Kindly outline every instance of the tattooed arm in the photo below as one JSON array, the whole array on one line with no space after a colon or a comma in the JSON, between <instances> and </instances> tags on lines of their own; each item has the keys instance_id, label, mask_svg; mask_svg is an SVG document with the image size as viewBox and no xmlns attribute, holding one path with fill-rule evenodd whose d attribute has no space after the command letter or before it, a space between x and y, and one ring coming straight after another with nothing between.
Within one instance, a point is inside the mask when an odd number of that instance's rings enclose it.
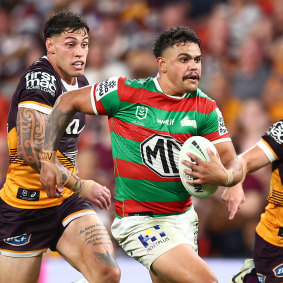
<instances>
[{"instance_id":1,"label":"tattooed arm","mask_svg":"<svg viewBox=\"0 0 283 283\"><path fill-rule=\"evenodd\" d=\"M45 126L48 119L48 115L37 111L32 109L24 108L19 107L18 111L17 120L17 153L19 157L23 159L25 163L32 167L35 171L39 173L40 169L39 152L43 146L44 140Z\"/></svg>"},{"instance_id":2,"label":"tattooed arm","mask_svg":"<svg viewBox=\"0 0 283 283\"><path fill-rule=\"evenodd\" d=\"M47 122L49 115L45 114L33 109L25 108L18 108L17 125L17 153L20 158L23 159L26 164L32 167L35 171L39 173L41 168L40 155L44 142L44 135ZM94 186L97 190L92 190L91 201L96 204L101 208L108 208L110 204L110 193L108 189L95 182L82 180L73 174L59 162L59 160L54 156L54 161L58 170L58 176L57 174L58 181L61 185L60 188L63 188L63 183L67 187L71 189L79 195L82 196L88 188ZM59 190L57 197L61 196L62 191Z\"/></svg>"},{"instance_id":3,"label":"tattooed arm","mask_svg":"<svg viewBox=\"0 0 283 283\"><path fill-rule=\"evenodd\" d=\"M61 174L58 170L58 168L55 164L56 151L58 147L61 138L66 128L76 112L82 112L88 114L94 114L92 108L90 93L91 87L87 87L65 93L57 100L49 117L46 127L44 145L41 156L41 175L40 179L43 187L49 197L60 197L62 192ZM111 198L110 191L105 187L91 180L80 180L77 176L71 175L67 179L66 186L81 196L94 203L100 208L108 208L111 203Z\"/></svg>"},{"instance_id":4,"label":"tattooed arm","mask_svg":"<svg viewBox=\"0 0 283 283\"><path fill-rule=\"evenodd\" d=\"M18 110L17 121L17 153L20 158L24 160L25 163L33 168L36 172L40 173L41 164L40 159L40 151L43 149L45 129L49 115L45 114L33 109L20 107ZM66 168L62 166L57 157L55 161L61 173L61 181L64 185L71 174L71 172Z\"/></svg>"}]
</instances>

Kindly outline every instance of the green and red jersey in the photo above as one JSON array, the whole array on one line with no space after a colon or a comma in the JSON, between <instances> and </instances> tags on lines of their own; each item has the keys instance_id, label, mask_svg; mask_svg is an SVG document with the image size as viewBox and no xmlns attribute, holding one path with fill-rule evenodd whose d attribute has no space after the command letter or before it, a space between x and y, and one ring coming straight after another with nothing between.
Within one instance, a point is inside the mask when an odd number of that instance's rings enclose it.
<instances>
[{"instance_id":1,"label":"green and red jersey","mask_svg":"<svg viewBox=\"0 0 283 283\"><path fill-rule=\"evenodd\" d=\"M199 89L192 93L186 94L182 97L169 96L163 93L156 78L132 80L117 77L113 77L93 86L91 92L91 99L94 113L98 115L107 115L109 119L109 126L111 135L113 159L114 163L116 188L115 204L117 217L121 217L143 213L156 216L185 213L191 206L191 196L182 185L178 170L178 157L181 146L189 137L198 135L203 136L214 143L230 141L230 139L221 114L215 102Z\"/></svg>"}]
</instances>

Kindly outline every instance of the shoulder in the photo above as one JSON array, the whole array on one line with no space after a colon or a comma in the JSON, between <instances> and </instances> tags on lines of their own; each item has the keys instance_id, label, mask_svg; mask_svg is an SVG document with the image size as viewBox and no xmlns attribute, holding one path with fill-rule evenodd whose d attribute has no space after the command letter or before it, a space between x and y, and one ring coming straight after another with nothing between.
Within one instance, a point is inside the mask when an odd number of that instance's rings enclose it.
<instances>
[{"instance_id":1,"label":"shoulder","mask_svg":"<svg viewBox=\"0 0 283 283\"><path fill-rule=\"evenodd\" d=\"M81 87L89 85L88 79L84 76L81 76L77 78L78 82L78 86Z\"/></svg>"},{"instance_id":2,"label":"shoulder","mask_svg":"<svg viewBox=\"0 0 283 283\"><path fill-rule=\"evenodd\" d=\"M263 138L267 136L271 138L277 143L281 145L282 143L283 145L283 120L280 120L271 125L271 126L267 131L263 137Z\"/></svg>"},{"instance_id":3,"label":"shoulder","mask_svg":"<svg viewBox=\"0 0 283 283\"><path fill-rule=\"evenodd\" d=\"M194 92L189 94L191 98L192 97L198 97L206 99L212 103L215 103L215 101L200 89L198 87L197 90Z\"/></svg>"},{"instance_id":4,"label":"shoulder","mask_svg":"<svg viewBox=\"0 0 283 283\"><path fill-rule=\"evenodd\" d=\"M131 87L136 88L150 88L151 86L155 86L154 82L152 77L147 77L149 78L136 79L132 79L132 80L128 78L125 80L124 84Z\"/></svg>"},{"instance_id":5,"label":"shoulder","mask_svg":"<svg viewBox=\"0 0 283 283\"><path fill-rule=\"evenodd\" d=\"M57 82L60 80L60 77L49 62L44 56L37 61L32 64L27 70L23 76L22 79L23 86L28 90L36 90L50 93L53 97L57 91L59 85L61 85Z\"/></svg>"}]
</instances>

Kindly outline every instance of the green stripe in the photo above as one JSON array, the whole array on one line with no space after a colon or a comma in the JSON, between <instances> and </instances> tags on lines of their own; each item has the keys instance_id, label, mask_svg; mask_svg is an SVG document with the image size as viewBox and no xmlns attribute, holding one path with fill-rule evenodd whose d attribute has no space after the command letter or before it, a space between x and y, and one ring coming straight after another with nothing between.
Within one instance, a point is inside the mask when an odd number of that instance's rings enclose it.
<instances>
[{"instance_id":1,"label":"green stripe","mask_svg":"<svg viewBox=\"0 0 283 283\"><path fill-rule=\"evenodd\" d=\"M191 144L190 143L189 148L192 152L193 150L193 154L194 154L203 160L206 161L205 157L203 155L196 147Z\"/></svg>"},{"instance_id":2,"label":"green stripe","mask_svg":"<svg viewBox=\"0 0 283 283\"><path fill-rule=\"evenodd\" d=\"M123 160L139 164L143 164L140 151L140 142L133 141L125 138L119 135L112 131L111 136L112 145L113 159L114 159L118 158Z\"/></svg>"},{"instance_id":3,"label":"green stripe","mask_svg":"<svg viewBox=\"0 0 283 283\"><path fill-rule=\"evenodd\" d=\"M181 201L186 200L190 195L184 188L181 182L168 182L148 181L144 180L130 179L123 177L116 177L116 194L115 198L121 201L134 199L138 201L149 202L168 202Z\"/></svg>"}]
</instances>

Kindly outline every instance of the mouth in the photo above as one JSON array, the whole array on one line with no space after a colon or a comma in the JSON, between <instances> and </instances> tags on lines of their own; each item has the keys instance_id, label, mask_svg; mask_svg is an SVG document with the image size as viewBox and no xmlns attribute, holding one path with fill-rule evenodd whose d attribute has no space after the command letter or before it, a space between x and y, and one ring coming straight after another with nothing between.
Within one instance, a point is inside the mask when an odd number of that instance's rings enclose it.
<instances>
[{"instance_id":1,"label":"mouth","mask_svg":"<svg viewBox=\"0 0 283 283\"><path fill-rule=\"evenodd\" d=\"M84 67L85 63L82 61L77 61L72 64L77 70L82 70Z\"/></svg>"},{"instance_id":2,"label":"mouth","mask_svg":"<svg viewBox=\"0 0 283 283\"><path fill-rule=\"evenodd\" d=\"M198 74L196 73L191 73L183 77L183 81L188 80L195 82L200 80L198 79L200 79Z\"/></svg>"}]
</instances>

